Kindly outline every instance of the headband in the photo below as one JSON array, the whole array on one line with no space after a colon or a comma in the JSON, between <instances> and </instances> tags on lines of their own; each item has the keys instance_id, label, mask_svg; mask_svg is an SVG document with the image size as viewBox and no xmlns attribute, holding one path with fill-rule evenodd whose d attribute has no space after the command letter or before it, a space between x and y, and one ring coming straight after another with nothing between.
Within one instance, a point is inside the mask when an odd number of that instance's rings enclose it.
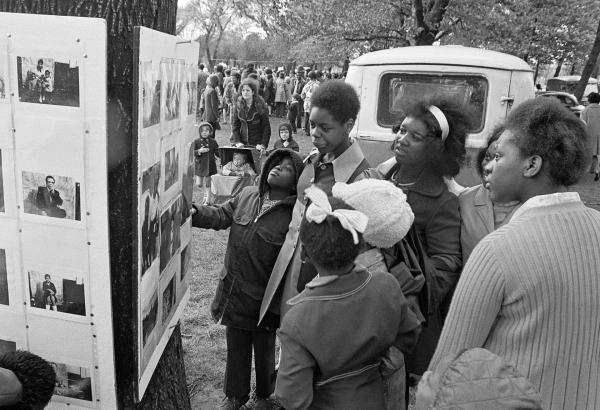
<instances>
[{"instance_id":1,"label":"headband","mask_svg":"<svg viewBox=\"0 0 600 410\"><path fill-rule=\"evenodd\" d=\"M442 142L445 141L449 134L449 124L446 117L442 111L437 106L431 105L427 107L427 108L430 113L435 117L440 127L442 134Z\"/></svg>"},{"instance_id":2,"label":"headband","mask_svg":"<svg viewBox=\"0 0 600 410\"><path fill-rule=\"evenodd\" d=\"M313 222L320 224L330 215L336 218L344 229L348 231L352 234L354 244L357 245L359 242L358 232L362 233L365 231L368 221L368 217L360 211L345 209L338 209L333 211L327 197L326 193L319 188L313 185L305 190L305 196L312 201L307 210L305 215L308 222Z\"/></svg>"}]
</instances>

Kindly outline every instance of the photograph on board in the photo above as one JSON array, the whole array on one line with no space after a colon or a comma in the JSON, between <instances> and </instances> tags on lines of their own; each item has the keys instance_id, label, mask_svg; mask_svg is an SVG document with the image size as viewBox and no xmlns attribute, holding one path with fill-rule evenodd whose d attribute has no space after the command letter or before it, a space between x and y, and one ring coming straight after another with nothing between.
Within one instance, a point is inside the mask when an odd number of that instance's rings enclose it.
<instances>
[{"instance_id":1,"label":"photograph on board","mask_svg":"<svg viewBox=\"0 0 600 410\"><path fill-rule=\"evenodd\" d=\"M191 262L191 257L192 253L190 249L190 245L188 244L182 249L181 254L181 265L180 270L181 268L180 277L180 281L183 281L186 276L190 266Z\"/></svg>"},{"instance_id":2,"label":"photograph on board","mask_svg":"<svg viewBox=\"0 0 600 410\"><path fill-rule=\"evenodd\" d=\"M190 115L194 114L196 110L197 96L197 82L193 81L186 81L187 104L187 114Z\"/></svg>"},{"instance_id":3,"label":"photograph on board","mask_svg":"<svg viewBox=\"0 0 600 410\"><path fill-rule=\"evenodd\" d=\"M179 168L179 154L177 151L176 146L165 152L164 164L165 162L165 169L164 173L165 177L165 181L164 190L166 191L178 180Z\"/></svg>"},{"instance_id":4,"label":"photograph on board","mask_svg":"<svg viewBox=\"0 0 600 410\"><path fill-rule=\"evenodd\" d=\"M80 184L70 177L23 171L22 174L23 198L23 209L25 213L51 217L77 220L81 220L80 207Z\"/></svg>"},{"instance_id":5,"label":"photograph on board","mask_svg":"<svg viewBox=\"0 0 600 410\"><path fill-rule=\"evenodd\" d=\"M160 168L161 164L158 162L143 172L142 179L142 194L140 200L140 209L143 210L142 216L140 240L141 246L141 276L150 268L153 261L157 258L159 249L159 190Z\"/></svg>"},{"instance_id":6,"label":"photograph on board","mask_svg":"<svg viewBox=\"0 0 600 410\"><path fill-rule=\"evenodd\" d=\"M160 123L160 109L161 83L160 74L157 68L155 68L152 61L141 62L140 75L142 82L142 107L143 122L142 127L145 128Z\"/></svg>"},{"instance_id":7,"label":"photograph on board","mask_svg":"<svg viewBox=\"0 0 600 410\"><path fill-rule=\"evenodd\" d=\"M5 212L4 189L3 178L2 157L2 150L0 150L0 212Z\"/></svg>"},{"instance_id":8,"label":"photograph on board","mask_svg":"<svg viewBox=\"0 0 600 410\"><path fill-rule=\"evenodd\" d=\"M162 325L164 326L167 322L171 314L176 301L176 275L173 276L164 290L162 296Z\"/></svg>"},{"instance_id":9,"label":"photograph on board","mask_svg":"<svg viewBox=\"0 0 600 410\"><path fill-rule=\"evenodd\" d=\"M180 246L181 202L181 195L174 202L163 211L160 218L161 224L160 228L161 232L160 257L160 272L162 273L167 266L169 262Z\"/></svg>"},{"instance_id":10,"label":"photograph on board","mask_svg":"<svg viewBox=\"0 0 600 410\"><path fill-rule=\"evenodd\" d=\"M0 339L0 355L4 354L5 353L14 352L18 349L17 348L16 342L2 339Z\"/></svg>"},{"instance_id":11,"label":"photograph on board","mask_svg":"<svg viewBox=\"0 0 600 410\"><path fill-rule=\"evenodd\" d=\"M142 307L142 342L144 347L145 347L150 336L155 327L157 321L158 305L158 291L156 288L147 302L149 303L144 303Z\"/></svg>"},{"instance_id":12,"label":"photograph on board","mask_svg":"<svg viewBox=\"0 0 600 410\"><path fill-rule=\"evenodd\" d=\"M0 63L0 103L5 102L7 102L8 86L8 80L3 63ZM0 61L3 61L6 57L5 55L1 55L0 57Z\"/></svg>"},{"instance_id":13,"label":"photograph on board","mask_svg":"<svg viewBox=\"0 0 600 410\"><path fill-rule=\"evenodd\" d=\"M79 107L79 69L77 60L58 61L53 58L39 57L31 57L19 56L17 59L17 69L19 101L24 102L66 106Z\"/></svg>"},{"instance_id":14,"label":"photograph on board","mask_svg":"<svg viewBox=\"0 0 600 410\"><path fill-rule=\"evenodd\" d=\"M29 279L30 301L30 306L35 308L82 316L86 316L85 297L85 288L83 276L69 275L65 275L54 272L41 272L30 270L28 273Z\"/></svg>"},{"instance_id":15,"label":"photograph on board","mask_svg":"<svg viewBox=\"0 0 600 410\"><path fill-rule=\"evenodd\" d=\"M0 305L9 305L8 279L6 259L6 249L0 249Z\"/></svg>"},{"instance_id":16,"label":"photograph on board","mask_svg":"<svg viewBox=\"0 0 600 410\"><path fill-rule=\"evenodd\" d=\"M181 226L185 223L190 216L190 209L192 205L194 176L194 143L190 143L186 146L187 152L187 157L185 158L184 171L182 178L182 205L181 209L182 211Z\"/></svg>"},{"instance_id":17,"label":"photograph on board","mask_svg":"<svg viewBox=\"0 0 600 410\"><path fill-rule=\"evenodd\" d=\"M92 401L92 391L91 374L90 369L83 367L54 362L50 362L56 374L56 378L54 395L88 401Z\"/></svg>"}]
</instances>

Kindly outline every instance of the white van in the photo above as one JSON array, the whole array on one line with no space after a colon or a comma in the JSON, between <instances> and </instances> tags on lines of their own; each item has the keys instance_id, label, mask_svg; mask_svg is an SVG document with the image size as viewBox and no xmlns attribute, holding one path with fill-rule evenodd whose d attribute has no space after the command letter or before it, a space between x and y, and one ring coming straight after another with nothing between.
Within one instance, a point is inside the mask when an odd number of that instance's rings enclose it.
<instances>
[{"instance_id":1,"label":"white van","mask_svg":"<svg viewBox=\"0 0 600 410\"><path fill-rule=\"evenodd\" d=\"M520 58L503 53L459 46L418 46L383 50L365 54L352 61L345 80L356 88L361 102L361 109L351 135L357 139L368 161L374 166L393 156L390 148L393 138L391 126L403 116L401 108L406 101L434 94L441 94L460 98L475 114L477 118L466 142L470 159L479 148L485 146L491 130L501 120L505 118L512 105L534 97L533 73L528 64ZM477 185L480 181L469 161L456 180L464 186Z\"/></svg>"}]
</instances>

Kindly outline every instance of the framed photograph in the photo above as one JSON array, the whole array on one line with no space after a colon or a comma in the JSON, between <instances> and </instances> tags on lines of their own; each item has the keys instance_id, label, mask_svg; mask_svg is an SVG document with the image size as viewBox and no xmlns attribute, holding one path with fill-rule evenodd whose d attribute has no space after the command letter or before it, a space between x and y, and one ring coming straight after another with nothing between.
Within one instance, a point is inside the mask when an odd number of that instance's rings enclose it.
<instances>
[{"instance_id":1,"label":"framed photograph","mask_svg":"<svg viewBox=\"0 0 600 410\"><path fill-rule=\"evenodd\" d=\"M187 104L187 114L190 115L195 114L196 110L197 98L197 82L189 81L186 82Z\"/></svg>"},{"instance_id":2,"label":"framed photograph","mask_svg":"<svg viewBox=\"0 0 600 410\"><path fill-rule=\"evenodd\" d=\"M175 253L176 253L180 246L181 204L182 200L180 195L172 204L163 211L160 218L161 224L160 228L161 232L160 257L160 272L162 273Z\"/></svg>"},{"instance_id":3,"label":"framed photograph","mask_svg":"<svg viewBox=\"0 0 600 410\"><path fill-rule=\"evenodd\" d=\"M176 300L176 275L173 276L164 290L162 296L162 326L166 325L169 318L173 310Z\"/></svg>"},{"instance_id":4,"label":"framed photograph","mask_svg":"<svg viewBox=\"0 0 600 410\"><path fill-rule=\"evenodd\" d=\"M25 213L55 218L59 218L77 220L81 220L80 197L80 184L70 177L22 171L23 200L23 209Z\"/></svg>"},{"instance_id":5,"label":"framed photograph","mask_svg":"<svg viewBox=\"0 0 600 410\"><path fill-rule=\"evenodd\" d=\"M17 346L16 342L2 339L0 339L0 355L1 355L5 353L14 352L17 350Z\"/></svg>"},{"instance_id":6,"label":"framed photograph","mask_svg":"<svg viewBox=\"0 0 600 410\"><path fill-rule=\"evenodd\" d=\"M159 214L159 202L160 198L159 194L160 162L158 162L143 172L142 179L142 191L140 207L140 211L143 211L141 225L141 234L140 238L141 246L141 252L140 256L141 260L141 275L143 275L152 264L159 254L160 245L159 236L160 227Z\"/></svg>"},{"instance_id":7,"label":"framed photograph","mask_svg":"<svg viewBox=\"0 0 600 410\"><path fill-rule=\"evenodd\" d=\"M156 290L149 299L147 304L144 304L142 308L142 346L145 347L150 336L156 325L157 320L158 308L158 290Z\"/></svg>"},{"instance_id":8,"label":"framed photograph","mask_svg":"<svg viewBox=\"0 0 600 410\"><path fill-rule=\"evenodd\" d=\"M164 190L166 191L178 180L179 168L179 154L175 146L169 150L165 152L164 165L165 163L165 181Z\"/></svg>"},{"instance_id":9,"label":"framed photograph","mask_svg":"<svg viewBox=\"0 0 600 410\"><path fill-rule=\"evenodd\" d=\"M69 276L58 273L54 273L40 272L32 270L28 272L29 279L30 303L31 308L43 309L51 311L82 316L86 316L85 291L85 285L83 276Z\"/></svg>"},{"instance_id":10,"label":"framed photograph","mask_svg":"<svg viewBox=\"0 0 600 410\"><path fill-rule=\"evenodd\" d=\"M53 58L43 57L32 57L18 56L17 61L18 89L20 102L45 104L66 106L79 107L80 103L79 78L79 67L76 59L72 59L67 61L58 61Z\"/></svg>"},{"instance_id":11,"label":"framed photograph","mask_svg":"<svg viewBox=\"0 0 600 410\"><path fill-rule=\"evenodd\" d=\"M54 394L60 396L87 401L92 401L92 393L91 372L88 368L76 366L55 362L50 362L56 374L56 378Z\"/></svg>"},{"instance_id":12,"label":"framed photograph","mask_svg":"<svg viewBox=\"0 0 600 410\"><path fill-rule=\"evenodd\" d=\"M142 129L159 123L160 121L161 84L160 73L153 65L152 61L142 62L140 73L142 84L142 110L143 120Z\"/></svg>"},{"instance_id":13,"label":"framed photograph","mask_svg":"<svg viewBox=\"0 0 600 410\"><path fill-rule=\"evenodd\" d=\"M183 248L181 252L181 266L180 281L183 281L186 276L189 269L190 268L191 260L192 253L190 248L190 244L189 244Z\"/></svg>"},{"instance_id":14,"label":"framed photograph","mask_svg":"<svg viewBox=\"0 0 600 410\"><path fill-rule=\"evenodd\" d=\"M7 276L6 253L6 249L0 249L0 305L9 305L8 279Z\"/></svg>"},{"instance_id":15,"label":"framed photograph","mask_svg":"<svg viewBox=\"0 0 600 410\"><path fill-rule=\"evenodd\" d=\"M182 212L181 225L183 225L190 216L190 209L192 204L193 196L194 172L194 146L191 142L187 148L187 155L184 171L182 178Z\"/></svg>"}]
</instances>

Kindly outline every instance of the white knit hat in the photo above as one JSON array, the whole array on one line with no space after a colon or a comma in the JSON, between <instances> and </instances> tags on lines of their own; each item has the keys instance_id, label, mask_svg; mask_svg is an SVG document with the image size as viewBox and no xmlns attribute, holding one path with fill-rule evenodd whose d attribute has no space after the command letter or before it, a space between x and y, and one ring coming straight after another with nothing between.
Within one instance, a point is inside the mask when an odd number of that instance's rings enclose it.
<instances>
[{"instance_id":1,"label":"white knit hat","mask_svg":"<svg viewBox=\"0 0 600 410\"><path fill-rule=\"evenodd\" d=\"M388 181L373 179L365 179L349 184L339 182L334 185L332 191L333 196L341 199L357 210L367 215L369 219L367 227L363 235L366 242L378 248L388 248L400 241L408 232L414 220L414 215L403 191Z\"/></svg>"}]
</instances>

